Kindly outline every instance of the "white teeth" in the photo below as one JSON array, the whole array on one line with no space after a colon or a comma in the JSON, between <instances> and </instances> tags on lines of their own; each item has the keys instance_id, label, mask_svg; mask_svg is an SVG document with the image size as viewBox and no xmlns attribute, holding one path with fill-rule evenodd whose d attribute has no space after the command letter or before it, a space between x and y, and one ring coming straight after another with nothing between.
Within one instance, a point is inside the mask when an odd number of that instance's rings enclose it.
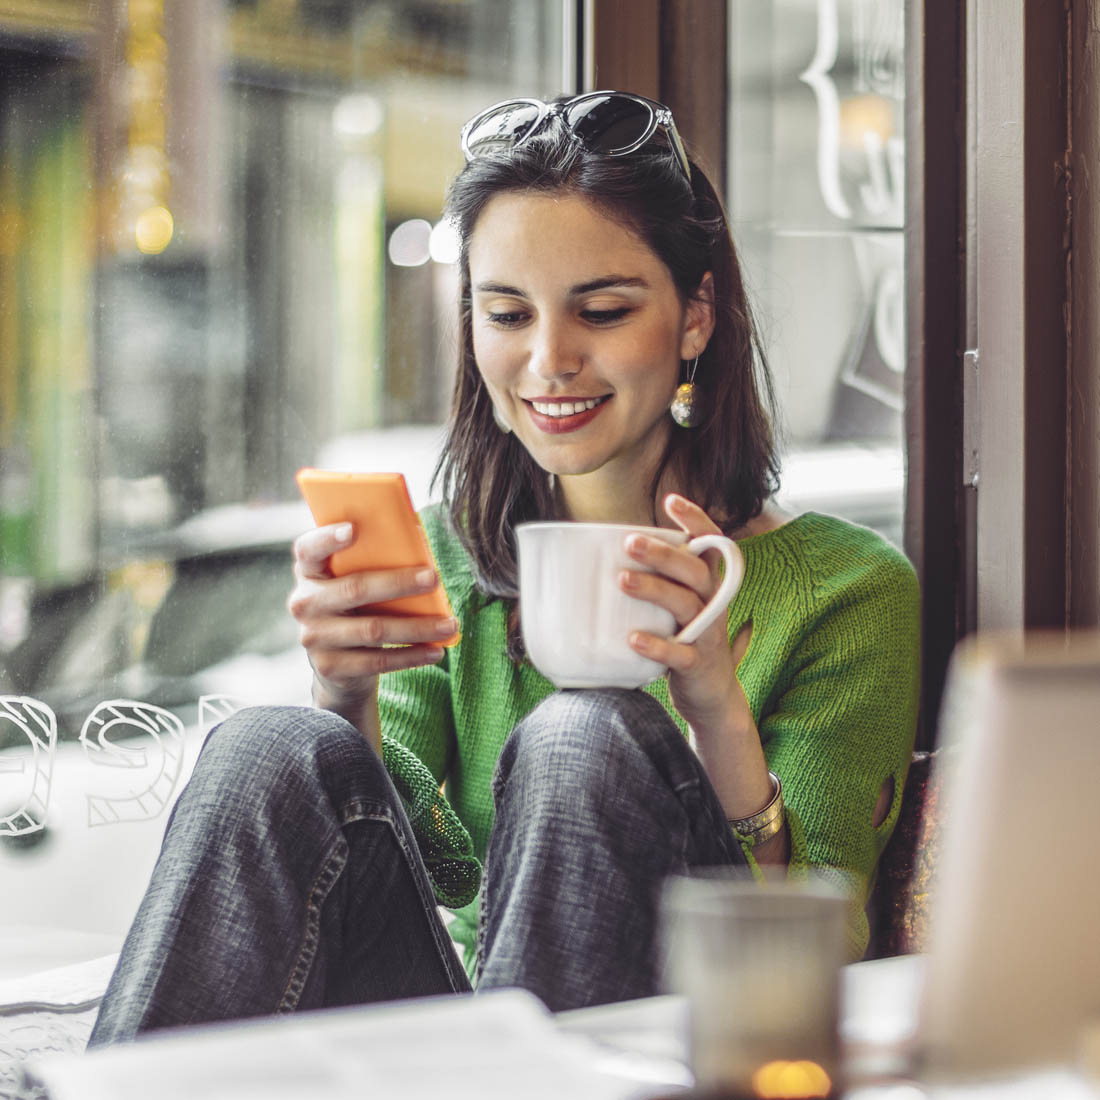
<instances>
[{"instance_id":1,"label":"white teeth","mask_svg":"<svg viewBox=\"0 0 1100 1100\"><path fill-rule=\"evenodd\" d=\"M571 402L558 402L552 403L533 401L532 405L539 414L555 417L561 417L570 416L583 411L595 408L604 399L600 398Z\"/></svg>"}]
</instances>

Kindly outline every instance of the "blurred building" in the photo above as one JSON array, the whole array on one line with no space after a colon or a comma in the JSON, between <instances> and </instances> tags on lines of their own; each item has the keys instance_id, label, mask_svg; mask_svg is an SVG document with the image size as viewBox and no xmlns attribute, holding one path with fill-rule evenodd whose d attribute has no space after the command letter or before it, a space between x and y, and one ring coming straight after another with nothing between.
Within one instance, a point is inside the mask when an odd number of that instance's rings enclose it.
<instances>
[{"instance_id":1,"label":"blurred building","mask_svg":"<svg viewBox=\"0 0 1100 1100\"><path fill-rule=\"evenodd\" d=\"M976 629L1095 628L1100 622L1100 210L1093 196L1100 112L1096 0L284 0L0 0L0 695L44 700L59 713L59 741L75 741L99 702L124 697L167 707L199 731L207 698L288 701L307 666L285 608L288 543L300 524L292 473L319 458L341 466L364 460L424 475L448 405L454 358L455 263L440 212L462 121L496 99L616 86L661 99L725 196L777 387L786 444L784 502L864 521L904 546L922 582L923 747L932 745L946 670L957 640ZM57 924L85 922L107 866L140 885L141 866L94 848L82 824L40 861ZM14 722L0 722L0 836L48 835L15 823L52 755L65 756L94 788L105 772L70 745L48 752ZM71 784L54 820L81 823L89 791ZM101 919L118 929L138 894Z\"/></svg>"},{"instance_id":2,"label":"blurred building","mask_svg":"<svg viewBox=\"0 0 1100 1100\"><path fill-rule=\"evenodd\" d=\"M214 507L292 499L294 471L331 439L403 424L438 424L445 416L453 366L454 267L440 213L446 182L459 165L460 123L494 99L619 85L664 100L725 195L778 387L791 501L870 523L905 547L924 585L927 720L934 720L944 668L956 639L979 626L1093 624L1100 618L1095 271L1093 0L640 0L0 0L0 655L18 638L25 597L141 554L143 541Z\"/></svg>"},{"instance_id":3,"label":"blurred building","mask_svg":"<svg viewBox=\"0 0 1100 1100\"><path fill-rule=\"evenodd\" d=\"M460 164L457 131L471 111L518 86L550 95L561 84L561 5L544 3L330 0L23 0L0 8L0 572L48 581L78 573L132 533L168 527L204 508L235 501L282 499L293 493L292 475L332 435L367 427L443 420L449 397L452 353L441 333L454 296L450 266L429 259L447 245L437 225L446 182Z\"/></svg>"}]
</instances>

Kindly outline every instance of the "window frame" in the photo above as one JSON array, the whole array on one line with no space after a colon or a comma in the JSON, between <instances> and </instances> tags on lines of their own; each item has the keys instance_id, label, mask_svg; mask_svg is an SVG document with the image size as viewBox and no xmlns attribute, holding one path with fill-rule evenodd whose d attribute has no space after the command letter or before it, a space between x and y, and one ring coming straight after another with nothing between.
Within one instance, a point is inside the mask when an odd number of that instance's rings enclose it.
<instances>
[{"instance_id":1,"label":"window frame","mask_svg":"<svg viewBox=\"0 0 1100 1100\"><path fill-rule=\"evenodd\" d=\"M962 364L966 310L965 185L965 15L952 0L917 0L906 7L906 306L907 312L905 549L917 572L922 592L922 707L916 747L931 749L951 652L968 627L966 615L974 566L973 493L965 494L962 481ZM728 94L728 8L726 0L581 0L584 60L583 88L622 87L655 96L671 108L683 133L699 154L723 194L726 186Z\"/></svg>"}]
</instances>

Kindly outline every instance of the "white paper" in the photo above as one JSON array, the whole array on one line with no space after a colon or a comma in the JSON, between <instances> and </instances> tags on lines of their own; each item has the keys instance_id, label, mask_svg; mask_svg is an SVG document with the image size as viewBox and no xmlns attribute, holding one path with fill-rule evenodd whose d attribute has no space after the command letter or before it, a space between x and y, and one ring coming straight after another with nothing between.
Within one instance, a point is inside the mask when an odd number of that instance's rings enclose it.
<instances>
[{"instance_id":1,"label":"white paper","mask_svg":"<svg viewBox=\"0 0 1100 1100\"><path fill-rule=\"evenodd\" d=\"M41 1008L65 1008L98 1003L108 983L117 961L117 953L98 958L0 982L0 1016L26 1012Z\"/></svg>"},{"instance_id":2,"label":"white paper","mask_svg":"<svg viewBox=\"0 0 1100 1100\"><path fill-rule=\"evenodd\" d=\"M28 1081L45 1087L52 1100L195 1100L296 1100L383 1097L422 1100L490 1100L495 1096L531 1100L625 1100L661 1091L600 1068L598 1047L582 1039L559 1031L547 1010L530 994L512 990L309 1013L167 1032L79 1056L35 1058L27 1066Z\"/></svg>"}]
</instances>

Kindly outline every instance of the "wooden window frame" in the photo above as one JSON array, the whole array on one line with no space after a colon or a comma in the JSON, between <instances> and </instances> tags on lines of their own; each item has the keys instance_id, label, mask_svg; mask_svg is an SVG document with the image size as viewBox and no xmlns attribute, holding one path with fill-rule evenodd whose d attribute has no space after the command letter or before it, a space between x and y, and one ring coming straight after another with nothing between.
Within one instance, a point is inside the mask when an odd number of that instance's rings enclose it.
<instances>
[{"instance_id":1,"label":"wooden window frame","mask_svg":"<svg viewBox=\"0 0 1100 1100\"><path fill-rule=\"evenodd\" d=\"M726 0L579 0L578 22L581 29L579 89L611 88L630 91L661 101L671 109L686 143L721 195L726 182L728 93L726 42L728 21Z\"/></svg>"},{"instance_id":2,"label":"wooden window frame","mask_svg":"<svg viewBox=\"0 0 1100 1100\"><path fill-rule=\"evenodd\" d=\"M906 8L906 227L905 231L907 360L905 415L906 461L905 550L916 568L922 591L922 696L918 748L932 747L951 655L958 640L966 631L974 544L974 494L964 462L963 437L964 354L966 350L967 277L966 14L954 0L914 0Z\"/></svg>"},{"instance_id":3,"label":"wooden window frame","mask_svg":"<svg viewBox=\"0 0 1100 1100\"><path fill-rule=\"evenodd\" d=\"M1070 348L1072 232L1069 172L1069 107L1070 7L1036 0L968 0L968 16L974 23L973 147L975 270L973 301L979 357L976 427L979 472L975 582L977 629L1015 632L1045 628L1062 629L1072 624L1070 550L1071 389Z\"/></svg>"},{"instance_id":4,"label":"wooden window frame","mask_svg":"<svg viewBox=\"0 0 1100 1100\"><path fill-rule=\"evenodd\" d=\"M954 0L915 0L907 6L907 137L906 254L907 307L906 452L905 547L919 575L923 596L923 698L918 747L931 747L950 656L958 639L966 631L974 546L972 537L974 501L963 489L962 361L965 348L966 282L965 15ZM728 17L726 0L579 0L578 17L582 40L581 88L621 87L659 98L671 107L685 136L723 194L726 186L728 100Z\"/></svg>"}]
</instances>

